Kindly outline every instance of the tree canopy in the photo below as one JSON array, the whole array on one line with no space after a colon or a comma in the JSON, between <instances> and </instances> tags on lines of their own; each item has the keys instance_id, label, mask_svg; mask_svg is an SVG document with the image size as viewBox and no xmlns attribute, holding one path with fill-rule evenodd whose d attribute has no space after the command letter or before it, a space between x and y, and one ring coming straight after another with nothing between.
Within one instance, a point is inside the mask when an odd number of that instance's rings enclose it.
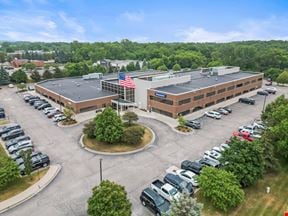
<instances>
[{"instance_id":1,"label":"tree canopy","mask_svg":"<svg viewBox=\"0 0 288 216\"><path fill-rule=\"evenodd\" d=\"M90 216L130 216L132 215L131 204L127 197L127 192L126 192L124 187L113 182L107 181L109 180L104 180L97 186L93 188L93 195L89 198L88 203L88 211L87 211Z\"/></svg>"},{"instance_id":2,"label":"tree canopy","mask_svg":"<svg viewBox=\"0 0 288 216\"><path fill-rule=\"evenodd\" d=\"M14 161L10 158L4 156L0 156L0 189L4 188L12 182L16 180L19 176L19 172L18 167Z\"/></svg>"},{"instance_id":3,"label":"tree canopy","mask_svg":"<svg viewBox=\"0 0 288 216\"><path fill-rule=\"evenodd\" d=\"M11 75L11 81L17 83L26 83L28 80L27 74L22 70L20 70L22 69L18 70Z\"/></svg>"},{"instance_id":4,"label":"tree canopy","mask_svg":"<svg viewBox=\"0 0 288 216\"><path fill-rule=\"evenodd\" d=\"M280 74L279 75L276 80L278 82L276 83L284 84L288 84L288 71L284 71Z\"/></svg>"},{"instance_id":5,"label":"tree canopy","mask_svg":"<svg viewBox=\"0 0 288 216\"><path fill-rule=\"evenodd\" d=\"M225 164L224 169L234 174L238 180L241 185L245 187L249 186L255 183L258 179L262 177L264 172L264 166L263 149L261 145L257 140L252 143L246 141L242 141L236 138L231 140L230 145L229 143L230 148L224 151L221 158L222 163Z\"/></svg>"},{"instance_id":6,"label":"tree canopy","mask_svg":"<svg viewBox=\"0 0 288 216\"><path fill-rule=\"evenodd\" d=\"M198 179L201 190L201 192L205 198L212 202L213 206L221 210L226 211L239 205L244 199L244 192L241 188L236 176L231 173L224 170L219 169L211 167L204 167L202 172Z\"/></svg>"},{"instance_id":7,"label":"tree canopy","mask_svg":"<svg viewBox=\"0 0 288 216\"><path fill-rule=\"evenodd\" d=\"M0 71L0 85L5 85L10 83L9 75L7 71L2 67L4 66L1 66Z\"/></svg>"}]
</instances>

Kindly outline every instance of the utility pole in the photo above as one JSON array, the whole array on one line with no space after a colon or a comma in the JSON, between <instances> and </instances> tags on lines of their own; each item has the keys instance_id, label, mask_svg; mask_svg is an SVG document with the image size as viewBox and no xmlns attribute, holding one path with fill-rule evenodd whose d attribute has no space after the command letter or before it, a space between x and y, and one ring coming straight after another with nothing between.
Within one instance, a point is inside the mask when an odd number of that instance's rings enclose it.
<instances>
[{"instance_id":1,"label":"utility pole","mask_svg":"<svg viewBox=\"0 0 288 216\"><path fill-rule=\"evenodd\" d=\"M265 106L266 102L266 98L267 96L266 94L264 100L263 104L262 113L264 113Z\"/></svg>"},{"instance_id":2,"label":"utility pole","mask_svg":"<svg viewBox=\"0 0 288 216\"><path fill-rule=\"evenodd\" d=\"M100 170L100 183L101 183L103 179L102 176L102 160L104 159L100 158L99 160Z\"/></svg>"}]
</instances>

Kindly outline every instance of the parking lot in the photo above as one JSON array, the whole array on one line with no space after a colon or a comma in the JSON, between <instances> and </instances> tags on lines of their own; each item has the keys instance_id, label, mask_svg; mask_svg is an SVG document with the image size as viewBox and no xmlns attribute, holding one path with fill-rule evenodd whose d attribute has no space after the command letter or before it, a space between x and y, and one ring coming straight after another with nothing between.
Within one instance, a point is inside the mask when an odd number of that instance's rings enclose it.
<instances>
[{"instance_id":1,"label":"parking lot","mask_svg":"<svg viewBox=\"0 0 288 216\"><path fill-rule=\"evenodd\" d=\"M50 121L47 121L47 117L41 112L35 110L25 103L20 95L15 94L15 90L11 89L3 88L0 92L1 103L5 108L10 120L14 121L22 125L34 141L36 150L42 151L48 154L51 160L51 164L60 163L63 167L61 172L51 185L39 194L25 203L3 214L4 215L26 216L51 215L55 216L72 215L86 215L87 200L91 193L93 187L99 183L99 159L103 157L103 178L115 181L120 184L124 185L133 204L133 215L143 216L152 214L140 204L139 197L141 192L145 187L149 186L152 181L158 178L162 180L166 169L172 165L180 166L180 162L186 159L195 160L202 156L205 151L226 141L238 127L249 123L260 116L263 106L264 96L255 96L256 105L250 105L237 103L231 106L233 110L232 114L225 116L220 120L215 120L210 118L204 117L200 119L202 126L202 130L196 130L189 136L182 135L172 131L170 127L159 121L145 118L140 118L141 123L146 124L154 130L157 136L156 143L147 150L136 154L124 156L103 156L97 155L84 151L78 143L82 130L83 124L70 128L60 128ZM266 104L268 103L284 92L287 96L288 88L278 88L279 92L275 95L268 95Z\"/></svg>"}]
</instances>

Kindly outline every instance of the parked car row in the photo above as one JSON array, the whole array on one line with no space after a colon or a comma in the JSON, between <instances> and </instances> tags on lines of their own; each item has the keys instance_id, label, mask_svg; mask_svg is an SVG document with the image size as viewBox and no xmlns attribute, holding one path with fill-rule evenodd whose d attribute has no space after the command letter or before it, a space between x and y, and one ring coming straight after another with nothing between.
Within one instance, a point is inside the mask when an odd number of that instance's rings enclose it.
<instances>
[{"instance_id":1,"label":"parked car row","mask_svg":"<svg viewBox=\"0 0 288 216\"><path fill-rule=\"evenodd\" d=\"M268 96L270 94L276 94L277 90L275 87L268 87L266 88L265 88L262 90L257 91L258 96L259 95Z\"/></svg>"},{"instance_id":2,"label":"parked car row","mask_svg":"<svg viewBox=\"0 0 288 216\"><path fill-rule=\"evenodd\" d=\"M232 109L228 107L223 107L225 108L218 108L217 110L209 111L205 112L205 116L215 119L219 119L218 120L222 118L222 115L229 115L227 114L232 113Z\"/></svg>"},{"instance_id":3,"label":"parked car row","mask_svg":"<svg viewBox=\"0 0 288 216\"><path fill-rule=\"evenodd\" d=\"M261 121L254 121L252 124L239 127L237 132L233 132L233 136L245 140L252 142L253 141L256 139L260 139L263 132L266 128L266 125Z\"/></svg>"},{"instance_id":4,"label":"parked car row","mask_svg":"<svg viewBox=\"0 0 288 216\"><path fill-rule=\"evenodd\" d=\"M0 119L5 119L6 118L5 109L2 107L0 107Z\"/></svg>"},{"instance_id":5,"label":"parked car row","mask_svg":"<svg viewBox=\"0 0 288 216\"><path fill-rule=\"evenodd\" d=\"M48 166L50 164L50 160L48 156L39 152L34 151L34 146L32 141L30 137L26 135L24 131L19 124L17 124L13 123L2 127L0 129L0 135L3 141L5 141L5 146L10 157L15 161L19 168L20 173L21 175L25 175L25 168L24 161L22 157L22 152L24 152L30 150L32 151L31 158L32 165L32 169L33 171L38 169L44 167Z\"/></svg>"},{"instance_id":6,"label":"parked car row","mask_svg":"<svg viewBox=\"0 0 288 216\"><path fill-rule=\"evenodd\" d=\"M43 113L48 117L46 118L50 118L54 121L52 122L57 122L62 121L66 119L65 115L57 108L53 107L52 106L46 99L42 99L38 96L34 96L29 94L24 94L23 98L26 103L28 103L36 109L39 110L43 110Z\"/></svg>"}]
</instances>

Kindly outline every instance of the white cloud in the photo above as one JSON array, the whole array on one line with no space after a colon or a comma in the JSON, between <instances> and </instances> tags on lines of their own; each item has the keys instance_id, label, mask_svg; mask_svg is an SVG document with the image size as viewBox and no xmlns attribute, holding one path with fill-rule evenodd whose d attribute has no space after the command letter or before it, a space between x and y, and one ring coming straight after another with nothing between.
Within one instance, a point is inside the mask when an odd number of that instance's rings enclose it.
<instances>
[{"instance_id":1,"label":"white cloud","mask_svg":"<svg viewBox=\"0 0 288 216\"><path fill-rule=\"evenodd\" d=\"M186 42L227 42L232 41L255 40L288 40L288 30L287 28L288 18L282 17L274 17L274 16L264 20L248 20L243 22L239 25L233 30L224 32L210 31L204 28L200 27L191 27L185 30L179 30L176 34L177 37Z\"/></svg>"},{"instance_id":2,"label":"white cloud","mask_svg":"<svg viewBox=\"0 0 288 216\"><path fill-rule=\"evenodd\" d=\"M131 22L142 22L144 19L144 14L141 12L129 12L127 11L123 13L122 12L121 17L122 17L127 20Z\"/></svg>"},{"instance_id":3,"label":"white cloud","mask_svg":"<svg viewBox=\"0 0 288 216\"><path fill-rule=\"evenodd\" d=\"M68 17L65 12L61 12L60 11L59 16L62 20L64 22L65 26L71 29L77 31L75 32L81 33L81 34L85 32L85 31L84 27L77 22L75 18L71 17Z\"/></svg>"}]
</instances>

